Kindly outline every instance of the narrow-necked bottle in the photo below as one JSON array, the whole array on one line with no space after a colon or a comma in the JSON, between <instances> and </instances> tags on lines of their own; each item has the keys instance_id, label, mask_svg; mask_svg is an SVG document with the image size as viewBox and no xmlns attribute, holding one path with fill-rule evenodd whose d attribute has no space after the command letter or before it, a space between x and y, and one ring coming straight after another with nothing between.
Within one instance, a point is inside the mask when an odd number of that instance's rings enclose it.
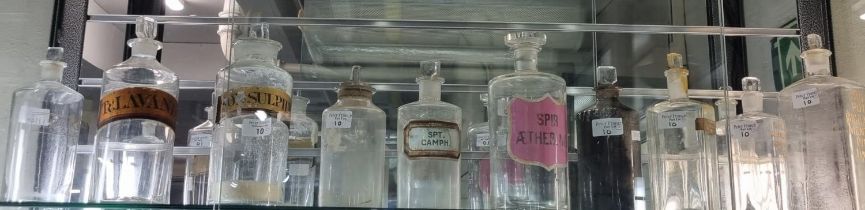
<instances>
[{"instance_id":1,"label":"narrow-necked bottle","mask_svg":"<svg viewBox=\"0 0 865 210\"><path fill-rule=\"evenodd\" d=\"M196 156L187 157L186 162L183 196L183 203L186 205L202 205L206 204L207 194L207 183L210 155L194 155ZM205 148L210 149L212 144L214 124L213 121L215 113L209 105L205 110L207 117L205 121L189 130L188 135L188 147Z\"/></svg>"},{"instance_id":2,"label":"narrow-necked bottle","mask_svg":"<svg viewBox=\"0 0 865 210\"><path fill-rule=\"evenodd\" d=\"M453 209L460 208L460 164L459 160L461 135L462 110L455 105L441 101L441 86L444 81L440 74L440 61L423 61L421 65L421 74L416 80L419 86L419 100L399 107L398 111L397 134L398 161L397 188L398 208L438 208Z\"/></svg>"},{"instance_id":3,"label":"narrow-necked bottle","mask_svg":"<svg viewBox=\"0 0 865 210\"><path fill-rule=\"evenodd\" d=\"M461 208L466 209L487 209L491 208L489 201L490 179L489 181L490 172L489 159L477 160L467 160L463 159L460 170L462 175L461 189ZM462 148L465 151L489 152L490 141L489 124L485 121L470 125L466 130ZM484 108L488 108L488 93L481 93L480 99ZM486 117L486 111L483 116Z\"/></svg>"},{"instance_id":4,"label":"narrow-necked bottle","mask_svg":"<svg viewBox=\"0 0 865 210\"><path fill-rule=\"evenodd\" d=\"M5 195L4 201L13 202L68 202L75 160L75 148L78 142L82 113L82 106L83 96L74 90L67 87L60 83L62 73L67 63L62 62L63 48L55 47L50 47L47 51L46 59L40 62L41 70L41 79L33 84L18 89L13 93L8 140L9 144L5 155L7 168L4 187L0 195Z\"/></svg>"},{"instance_id":5,"label":"narrow-necked bottle","mask_svg":"<svg viewBox=\"0 0 865 210\"><path fill-rule=\"evenodd\" d=\"M178 100L179 87L178 76L156 60L156 54L162 44L154 39L157 33L157 24L153 18L138 17L136 27L137 38L127 41L133 55L125 61L106 70L104 74L98 121L99 127L95 140L95 152L91 170L93 178L91 199L95 202L168 203L172 168L175 120Z\"/></svg>"},{"instance_id":6,"label":"narrow-necked bottle","mask_svg":"<svg viewBox=\"0 0 865 210\"><path fill-rule=\"evenodd\" d=\"M669 94L669 99L654 105L647 110L649 154L650 158L649 163L651 182L653 209L717 209L718 201L716 189L717 183L714 178L717 174L717 156L714 132L715 114L713 106L705 103L689 99L687 94L688 70L683 66L682 55L671 53L667 55L668 68L665 72Z\"/></svg>"},{"instance_id":7,"label":"narrow-necked bottle","mask_svg":"<svg viewBox=\"0 0 865 210\"><path fill-rule=\"evenodd\" d=\"M387 173L385 163L386 117L384 111L373 104L371 100L374 89L364 82L360 82L360 66L353 66L351 80L342 83L338 90L338 100L334 105L324 110L322 115L321 156L319 199L319 206L326 207L359 207L380 208L385 206Z\"/></svg>"},{"instance_id":8,"label":"narrow-necked bottle","mask_svg":"<svg viewBox=\"0 0 865 210\"><path fill-rule=\"evenodd\" d=\"M283 181L288 158L289 126L293 77L286 71L277 66L277 55L281 47L280 43L269 39L269 29L267 24L256 24L251 27L248 34L234 43L234 52L231 64L219 72L215 91L219 94L219 112L211 156L208 196L209 203L259 205L284 205Z\"/></svg>"},{"instance_id":9,"label":"narrow-necked bottle","mask_svg":"<svg viewBox=\"0 0 865 210\"><path fill-rule=\"evenodd\" d=\"M787 184L786 171L787 143L784 122L781 118L763 112L763 95L760 89L759 79L752 77L744 77L742 83L744 92L742 97L743 113L729 120L730 132L726 133L730 138L730 154L732 158L731 167L733 171L734 201L735 209L754 209L777 210L788 209L787 204Z\"/></svg>"},{"instance_id":10,"label":"narrow-necked bottle","mask_svg":"<svg viewBox=\"0 0 865 210\"><path fill-rule=\"evenodd\" d=\"M542 45L547 41L544 33L530 32L509 33L505 38L505 43L514 50L515 64L515 72L495 77L490 82L490 96L489 125L493 139L490 150L493 209L569 209L568 193L567 140L568 117L566 105L565 82L561 77L539 71L537 67L537 57Z\"/></svg>"},{"instance_id":11,"label":"narrow-necked bottle","mask_svg":"<svg viewBox=\"0 0 865 210\"><path fill-rule=\"evenodd\" d=\"M732 119L736 116L737 104L738 104L737 100L726 98L715 101L715 105L718 113L718 121L715 123L716 127L716 135L718 158L718 176L719 202L720 210L732 210L731 173L729 151L729 140L727 134L728 119ZM732 90L732 88L728 86L726 90Z\"/></svg>"},{"instance_id":12,"label":"narrow-necked bottle","mask_svg":"<svg viewBox=\"0 0 865 210\"><path fill-rule=\"evenodd\" d=\"M290 157L288 159L288 165L285 182L285 193L287 205L294 206L314 206L315 185L317 168L317 164L314 157ZM308 149L315 148L318 136L318 125L316 121L307 116L306 109L310 99L298 95L292 97L291 122L289 132L289 148L304 149Z\"/></svg>"},{"instance_id":13,"label":"narrow-necked bottle","mask_svg":"<svg viewBox=\"0 0 865 210\"><path fill-rule=\"evenodd\" d=\"M576 165L576 182L572 191L576 191L574 209L634 209L634 166L632 149L634 137L639 141L639 113L623 104L619 101L618 97L621 90L617 85L617 76L615 67L609 66L600 66L597 70L596 100L595 104L577 114L577 138L575 144L579 160Z\"/></svg>"},{"instance_id":14,"label":"narrow-necked bottle","mask_svg":"<svg viewBox=\"0 0 865 210\"><path fill-rule=\"evenodd\" d=\"M831 51L823 48L821 37L815 34L807 35L809 49L800 55L804 60L806 74L805 78L788 86L780 92L779 111L786 124L790 144L789 177L791 181L791 209L823 210L860 209L865 205L865 187L862 183L865 178L865 129L865 87L858 83L830 75L830 61Z\"/></svg>"}]
</instances>

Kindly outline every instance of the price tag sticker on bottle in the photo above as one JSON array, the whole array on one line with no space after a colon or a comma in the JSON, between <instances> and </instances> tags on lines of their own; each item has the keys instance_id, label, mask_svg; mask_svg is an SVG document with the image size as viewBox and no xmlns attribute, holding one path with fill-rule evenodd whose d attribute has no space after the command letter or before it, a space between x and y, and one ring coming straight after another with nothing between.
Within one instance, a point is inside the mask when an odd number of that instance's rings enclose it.
<instances>
[{"instance_id":1,"label":"price tag sticker on bottle","mask_svg":"<svg viewBox=\"0 0 865 210\"><path fill-rule=\"evenodd\" d=\"M664 129L680 128L689 127L693 127L694 120L688 120L688 112L684 111L673 111L669 112L660 113L660 117L658 118L658 122L659 128Z\"/></svg>"},{"instance_id":2,"label":"price tag sticker on bottle","mask_svg":"<svg viewBox=\"0 0 865 210\"><path fill-rule=\"evenodd\" d=\"M641 134L639 130L632 130L631 133L631 140L634 141L640 141L641 139Z\"/></svg>"},{"instance_id":3,"label":"price tag sticker on bottle","mask_svg":"<svg viewBox=\"0 0 865 210\"><path fill-rule=\"evenodd\" d=\"M19 119L19 123L31 124L34 125L45 126L49 125L50 115L50 110L46 109L31 107L22 107L20 111Z\"/></svg>"},{"instance_id":4,"label":"price tag sticker on bottle","mask_svg":"<svg viewBox=\"0 0 865 210\"><path fill-rule=\"evenodd\" d=\"M614 136L623 135L624 133L623 123L621 118L604 118L602 119L598 119L592 120L592 133L593 137L606 136Z\"/></svg>"},{"instance_id":5,"label":"price tag sticker on bottle","mask_svg":"<svg viewBox=\"0 0 865 210\"><path fill-rule=\"evenodd\" d=\"M745 121L740 121L732 122L731 125L731 130L734 132L729 135L735 135L732 137L734 137L742 139L751 139L755 137L755 135L759 135L756 131L758 130L758 124L754 121L747 120Z\"/></svg>"},{"instance_id":6,"label":"price tag sticker on bottle","mask_svg":"<svg viewBox=\"0 0 865 210\"><path fill-rule=\"evenodd\" d=\"M476 142L477 146L482 147L489 147L490 145L490 134L488 133L478 133L480 134L476 134Z\"/></svg>"},{"instance_id":7,"label":"price tag sticker on bottle","mask_svg":"<svg viewBox=\"0 0 865 210\"><path fill-rule=\"evenodd\" d=\"M193 134L190 136L190 140L188 143L189 146L194 147L210 147L211 145L212 139L212 135L210 134L198 133L200 134Z\"/></svg>"},{"instance_id":8,"label":"price tag sticker on bottle","mask_svg":"<svg viewBox=\"0 0 865 210\"><path fill-rule=\"evenodd\" d=\"M288 172L290 176L308 176L310 173L310 164L289 164L289 167Z\"/></svg>"},{"instance_id":9,"label":"price tag sticker on bottle","mask_svg":"<svg viewBox=\"0 0 865 210\"><path fill-rule=\"evenodd\" d=\"M792 104L795 109L799 109L820 104L820 100L817 88L811 88L805 90L794 92L792 100Z\"/></svg>"},{"instance_id":10,"label":"price tag sticker on bottle","mask_svg":"<svg viewBox=\"0 0 865 210\"><path fill-rule=\"evenodd\" d=\"M324 117L325 121L325 128L351 128L352 124L351 125L352 119L352 111L332 111L327 113L326 113Z\"/></svg>"},{"instance_id":11,"label":"price tag sticker on bottle","mask_svg":"<svg viewBox=\"0 0 865 210\"><path fill-rule=\"evenodd\" d=\"M241 135L245 137L259 137L266 136L271 134L272 128L271 120L269 119L263 121L256 119L244 119L241 129Z\"/></svg>"}]
</instances>

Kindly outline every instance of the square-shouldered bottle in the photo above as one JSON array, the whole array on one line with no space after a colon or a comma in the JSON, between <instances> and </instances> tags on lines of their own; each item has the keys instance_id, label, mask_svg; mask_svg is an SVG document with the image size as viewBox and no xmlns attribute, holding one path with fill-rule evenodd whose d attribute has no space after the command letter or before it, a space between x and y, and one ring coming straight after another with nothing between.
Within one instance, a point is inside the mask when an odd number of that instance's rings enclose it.
<instances>
[{"instance_id":1,"label":"square-shouldered bottle","mask_svg":"<svg viewBox=\"0 0 865 210\"><path fill-rule=\"evenodd\" d=\"M490 98L489 125L493 139L490 150L492 208L501 209L569 209L567 156L568 132L565 83L561 77L539 71L537 67L537 57L542 45L546 43L546 35L538 32L517 32L508 34L505 38L505 43L514 50L515 64L515 72L495 77L490 82L489 92Z\"/></svg>"},{"instance_id":2,"label":"square-shouldered bottle","mask_svg":"<svg viewBox=\"0 0 865 210\"><path fill-rule=\"evenodd\" d=\"M669 99L655 104L647 110L649 161L652 209L718 209L717 174L717 155L715 137L715 111L713 106L702 102L690 100L687 94L688 70L684 68L681 54L671 53L667 55L669 69L664 72L667 79Z\"/></svg>"},{"instance_id":3,"label":"square-shouldered bottle","mask_svg":"<svg viewBox=\"0 0 865 210\"><path fill-rule=\"evenodd\" d=\"M421 63L421 75L416 80L419 86L419 100L399 107L398 111L397 134L397 153L398 159L397 188L398 208L430 208L453 209L460 208L460 158L462 110L455 105L441 101L441 86L444 81L440 74L440 61L426 61Z\"/></svg>"},{"instance_id":4,"label":"square-shouldered bottle","mask_svg":"<svg viewBox=\"0 0 865 210\"><path fill-rule=\"evenodd\" d=\"M779 97L779 111L786 124L788 140L790 144L788 172L791 184L791 209L826 210L861 209L865 204L865 167L865 106L865 88L859 83L830 75L831 51L823 48L821 37L815 34L807 35L809 49L803 52L801 56L804 60L806 77L781 90Z\"/></svg>"},{"instance_id":5,"label":"square-shouldered bottle","mask_svg":"<svg viewBox=\"0 0 865 210\"><path fill-rule=\"evenodd\" d=\"M575 200L572 204L575 209L634 209L634 165L632 148L635 137L639 142L639 113L623 104L618 99L621 90L616 83L617 77L615 66L599 66L597 70L596 100L595 104L577 113L575 145L578 157L576 174L570 174L575 177L576 183L572 183Z\"/></svg>"},{"instance_id":6,"label":"square-shouldered bottle","mask_svg":"<svg viewBox=\"0 0 865 210\"><path fill-rule=\"evenodd\" d=\"M290 114L293 79L289 73L277 65L277 54L282 47L280 43L269 39L269 24L261 23L251 26L246 36L238 39L234 44L232 63L218 73L216 88L219 100L217 122L211 155L208 195L208 203L223 204L268 205L286 205L283 188L283 181L288 159Z\"/></svg>"},{"instance_id":7,"label":"square-shouldered bottle","mask_svg":"<svg viewBox=\"0 0 865 210\"><path fill-rule=\"evenodd\" d=\"M132 56L125 61L112 67L104 72L98 120L99 128L95 137L95 152L92 163L92 186L91 201L98 203L110 202L133 203L153 203L168 204L175 133L175 117L178 103L179 81L177 75L156 60L156 53L161 47L161 43L155 40L157 32L157 23L152 17L138 17L136 25L136 33L138 37L127 42L131 48Z\"/></svg>"},{"instance_id":8,"label":"square-shouldered bottle","mask_svg":"<svg viewBox=\"0 0 865 210\"><path fill-rule=\"evenodd\" d=\"M75 159L76 154L75 149L79 139L79 133L82 116L83 96L74 90L63 85L60 81L66 63L62 62L63 48L55 47L50 47L47 51L46 59L40 62L41 70L41 80L13 91L12 108L9 124L8 146L5 156L6 175L0 195L4 195L3 201L14 202L68 202L72 183Z\"/></svg>"}]
</instances>

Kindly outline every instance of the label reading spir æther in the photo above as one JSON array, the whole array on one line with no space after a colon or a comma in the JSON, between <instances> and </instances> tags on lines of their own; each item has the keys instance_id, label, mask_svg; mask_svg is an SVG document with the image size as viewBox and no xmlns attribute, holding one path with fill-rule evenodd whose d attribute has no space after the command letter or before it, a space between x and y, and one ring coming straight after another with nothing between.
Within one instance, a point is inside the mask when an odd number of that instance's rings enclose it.
<instances>
[{"instance_id":1,"label":"label reading spir \u00e6ther","mask_svg":"<svg viewBox=\"0 0 865 210\"><path fill-rule=\"evenodd\" d=\"M175 118L177 106L177 99L173 96L165 91L153 88L143 87L129 87L110 92L101 97L98 124L100 127L114 121L124 119L140 118L154 120L161 122L172 128L175 126Z\"/></svg>"},{"instance_id":2,"label":"label reading spir \u00e6ther","mask_svg":"<svg viewBox=\"0 0 865 210\"><path fill-rule=\"evenodd\" d=\"M433 157L455 159L459 158L460 154L459 148L460 142L460 132L459 127L456 123L430 120L416 120L408 123L404 129L404 152L410 158L429 157Z\"/></svg>"}]
</instances>

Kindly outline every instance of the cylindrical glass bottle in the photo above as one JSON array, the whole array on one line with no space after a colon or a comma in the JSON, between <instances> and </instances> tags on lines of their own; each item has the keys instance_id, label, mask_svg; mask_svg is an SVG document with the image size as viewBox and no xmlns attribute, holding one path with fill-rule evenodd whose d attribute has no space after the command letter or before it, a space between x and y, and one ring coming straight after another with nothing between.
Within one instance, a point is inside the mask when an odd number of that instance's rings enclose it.
<instances>
[{"instance_id":1,"label":"cylindrical glass bottle","mask_svg":"<svg viewBox=\"0 0 865 210\"><path fill-rule=\"evenodd\" d=\"M75 148L78 142L84 96L60 83L61 76L66 63L62 62L63 48L52 47L48 49L46 59L40 62L42 74L41 79L33 84L18 89L13 93L8 140L9 144L5 155L6 169L5 183L0 194L5 196L2 201L15 202L68 202L71 185L76 153Z\"/></svg>"},{"instance_id":2,"label":"cylindrical glass bottle","mask_svg":"<svg viewBox=\"0 0 865 210\"><path fill-rule=\"evenodd\" d=\"M285 180L285 193L287 205L296 206L314 206L315 185L317 172L317 165L315 157L289 157L288 160L287 176ZM306 108L310 100L299 95L295 95L292 99L291 121L289 135L289 148L314 148L317 142L318 134L318 123L306 115Z\"/></svg>"},{"instance_id":3,"label":"cylindrical glass bottle","mask_svg":"<svg viewBox=\"0 0 865 210\"><path fill-rule=\"evenodd\" d=\"M138 38L128 41L132 54L130 58L106 71L103 75L103 82L98 121L99 127L95 140L95 152L92 163L92 201L98 203L107 202L156 203L167 204L169 200L169 189L172 169L175 119L179 89L179 81L175 73L159 63L156 59L156 53L161 47L161 43L156 41L157 25L154 19L146 17L139 17L135 28Z\"/></svg>"},{"instance_id":4,"label":"cylindrical glass bottle","mask_svg":"<svg viewBox=\"0 0 865 210\"><path fill-rule=\"evenodd\" d=\"M504 40L514 51L516 72L495 77L490 82L490 98L489 125L493 139L490 151L493 208L500 209L569 209L567 154L567 112L564 80L558 76L537 71L537 56L546 39L545 34L533 32L509 33Z\"/></svg>"},{"instance_id":5,"label":"cylindrical glass bottle","mask_svg":"<svg viewBox=\"0 0 865 210\"><path fill-rule=\"evenodd\" d=\"M385 162L385 127L386 117L384 111L373 104L371 100L374 90L366 83L360 81L360 66L353 66L351 80L342 83L338 91L339 96L336 103L323 111L321 143L321 166L320 171L319 206L326 207L360 207L379 208L384 207L386 181L387 177Z\"/></svg>"},{"instance_id":6,"label":"cylindrical glass bottle","mask_svg":"<svg viewBox=\"0 0 865 210\"><path fill-rule=\"evenodd\" d=\"M210 155L197 155L195 156L187 157L185 172L183 196L183 203L186 205L202 205L206 204L207 195L208 175ZM214 117L213 107L206 107L207 118L204 122L188 131L188 147L211 148L212 143L214 125L213 121Z\"/></svg>"}]
</instances>

